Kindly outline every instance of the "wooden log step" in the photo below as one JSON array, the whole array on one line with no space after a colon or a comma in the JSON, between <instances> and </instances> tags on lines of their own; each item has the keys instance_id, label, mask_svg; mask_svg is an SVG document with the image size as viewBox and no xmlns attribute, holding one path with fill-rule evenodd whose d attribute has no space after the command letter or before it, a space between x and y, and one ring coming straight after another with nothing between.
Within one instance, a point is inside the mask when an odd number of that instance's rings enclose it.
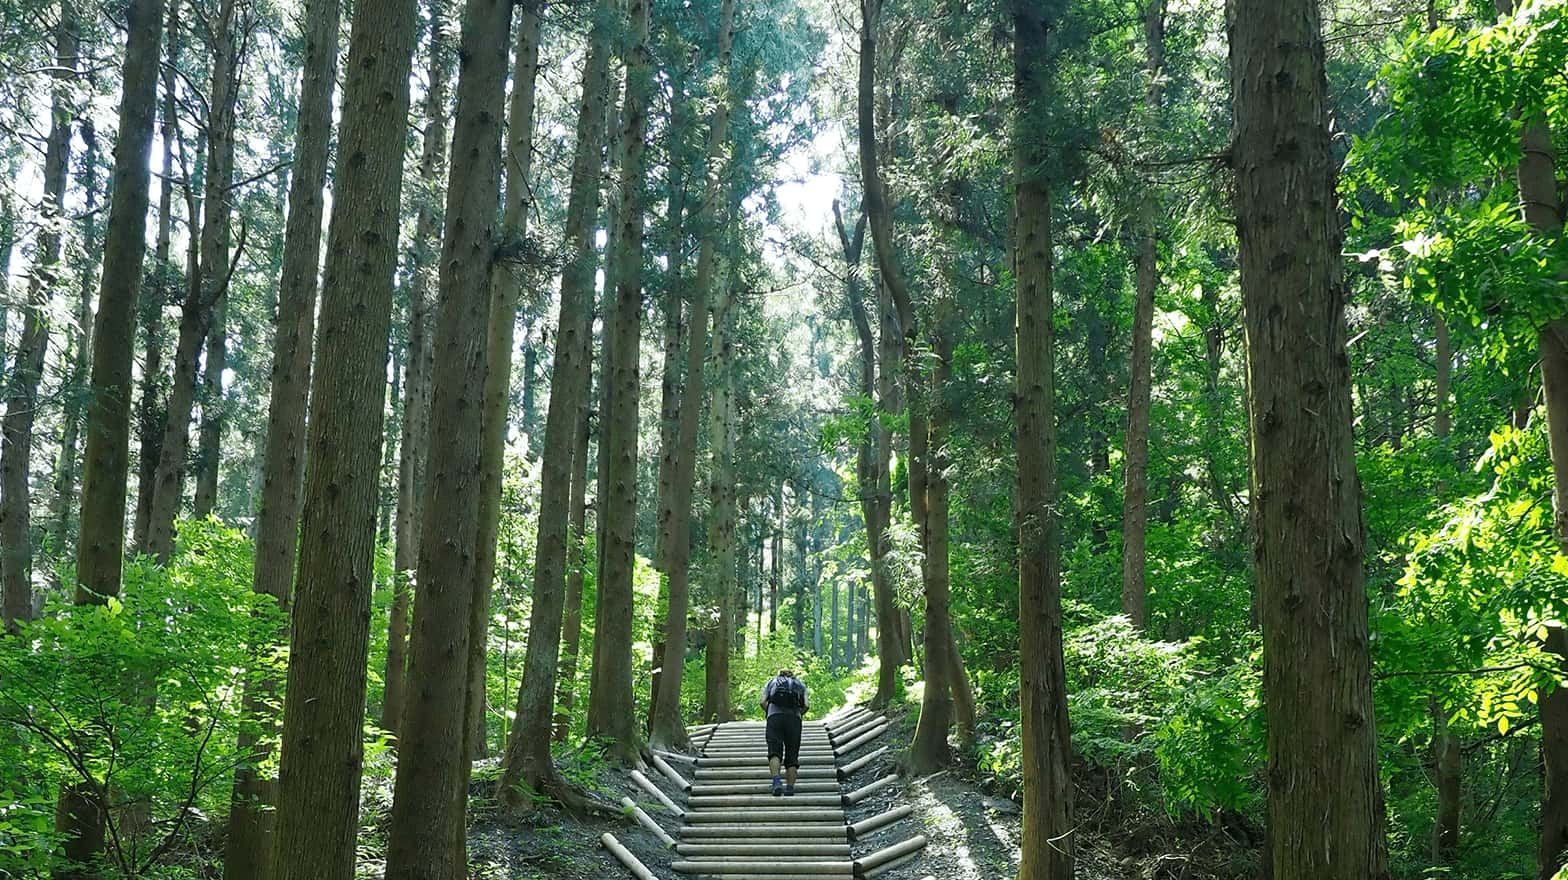
<instances>
[{"instance_id":1,"label":"wooden log step","mask_svg":"<svg viewBox=\"0 0 1568 880\"><path fill-rule=\"evenodd\" d=\"M844 765L841 769L841 775L846 778L870 763L888 752L888 747L884 746L871 752Z\"/></svg>"},{"instance_id":2,"label":"wooden log step","mask_svg":"<svg viewBox=\"0 0 1568 880\"><path fill-rule=\"evenodd\" d=\"M742 876L754 879L759 875L795 878L803 876L826 877L853 877L853 862L813 861L795 862L726 860L715 862L681 860L673 863L671 868L678 873L712 876L715 868L722 869L724 876Z\"/></svg>"},{"instance_id":3,"label":"wooden log step","mask_svg":"<svg viewBox=\"0 0 1568 880\"><path fill-rule=\"evenodd\" d=\"M639 880L657 880L654 875L610 833L604 833L601 837L601 843L635 877Z\"/></svg>"},{"instance_id":4,"label":"wooden log step","mask_svg":"<svg viewBox=\"0 0 1568 880\"><path fill-rule=\"evenodd\" d=\"M706 768L741 767L750 766L758 762L758 758L754 756L730 756L712 757L705 755L698 759L697 766L699 770ZM833 766L835 759L829 755L801 755L800 760L802 766ZM761 757L762 762L766 763L767 758L764 753Z\"/></svg>"},{"instance_id":5,"label":"wooden log step","mask_svg":"<svg viewBox=\"0 0 1568 880\"><path fill-rule=\"evenodd\" d=\"M818 822L843 821L843 812L839 809L805 808L792 809L787 807L779 807L774 809L745 810L741 809L709 810L687 813L685 817L689 824L710 823L734 824L756 822Z\"/></svg>"},{"instance_id":6,"label":"wooden log step","mask_svg":"<svg viewBox=\"0 0 1568 880\"><path fill-rule=\"evenodd\" d=\"M704 857L731 856L763 858L773 856L780 848L780 842L771 839L762 843L680 843L676 845L676 852L683 856ZM787 846L789 853L798 856L850 858L852 848L846 843L823 844L815 843L798 843L791 841Z\"/></svg>"},{"instance_id":7,"label":"wooden log step","mask_svg":"<svg viewBox=\"0 0 1568 880\"><path fill-rule=\"evenodd\" d=\"M912 807L906 804L880 814L875 815L849 826L849 838L852 842L860 839L864 836L882 828L890 825L911 815Z\"/></svg>"},{"instance_id":8,"label":"wooden log step","mask_svg":"<svg viewBox=\"0 0 1568 880\"><path fill-rule=\"evenodd\" d=\"M847 728L832 732L830 737L836 744L846 742L875 727L880 724L887 722L886 717L878 715L867 719Z\"/></svg>"},{"instance_id":9,"label":"wooden log step","mask_svg":"<svg viewBox=\"0 0 1568 880\"><path fill-rule=\"evenodd\" d=\"M767 833L770 837L808 840L826 838L838 840L848 840L847 827L841 820L833 822L795 822L769 829ZM757 825L745 823L715 824L686 825L679 830L678 835L682 840L698 841L696 840L731 839L754 840L758 834Z\"/></svg>"},{"instance_id":10,"label":"wooden log step","mask_svg":"<svg viewBox=\"0 0 1568 880\"><path fill-rule=\"evenodd\" d=\"M760 795L747 794L735 795L697 796L689 798L688 807L692 810L739 807L774 806L781 802L792 805L841 807L845 804L841 794L800 793L775 797L770 793Z\"/></svg>"},{"instance_id":11,"label":"wooden log step","mask_svg":"<svg viewBox=\"0 0 1568 880\"><path fill-rule=\"evenodd\" d=\"M741 795L748 794L771 795L771 781L764 782L743 782L695 785L690 791L690 795L697 797L724 795ZM817 793L836 793L840 791L839 783L830 781L797 781L796 790L800 794Z\"/></svg>"},{"instance_id":12,"label":"wooden log step","mask_svg":"<svg viewBox=\"0 0 1568 880\"><path fill-rule=\"evenodd\" d=\"M853 792L848 793L843 796L845 806L856 804L872 794L895 783L899 777L895 774L891 774L873 782Z\"/></svg>"},{"instance_id":13,"label":"wooden log step","mask_svg":"<svg viewBox=\"0 0 1568 880\"><path fill-rule=\"evenodd\" d=\"M901 842L874 852L855 861L855 870L857 874L864 874L876 868L919 851L927 845L927 838L923 835L918 835Z\"/></svg>"},{"instance_id":14,"label":"wooden log step","mask_svg":"<svg viewBox=\"0 0 1568 880\"><path fill-rule=\"evenodd\" d=\"M842 746L839 750L840 755L847 755L884 734L891 728L890 723L884 722L861 734L851 741Z\"/></svg>"},{"instance_id":15,"label":"wooden log step","mask_svg":"<svg viewBox=\"0 0 1568 880\"><path fill-rule=\"evenodd\" d=\"M629 798L623 796L620 800L621 806L632 814L634 818L643 828L656 836L668 847L675 847L675 840L644 811Z\"/></svg>"},{"instance_id":16,"label":"wooden log step","mask_svg":"<svg viewBox=\"0 0 1568 880\"><path fill-rule=\"evenodd\" d=\"M723 780L728 781L742 781L771 780L771 773L765 761L754 764L742 766L704 767L698 769L695 776L698 783ZM825 766L807 766L800 768L798 772L799 778L808 780L836 779L840 776L836 767Z\"/></svg>"}]
</instances>

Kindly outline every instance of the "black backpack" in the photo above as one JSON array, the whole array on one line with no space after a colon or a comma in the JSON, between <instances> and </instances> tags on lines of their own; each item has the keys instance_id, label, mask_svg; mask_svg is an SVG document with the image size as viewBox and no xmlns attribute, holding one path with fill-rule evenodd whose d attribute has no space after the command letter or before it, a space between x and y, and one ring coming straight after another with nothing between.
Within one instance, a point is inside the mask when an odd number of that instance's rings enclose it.
<instances>
[{"instance_id":1,"label":"black backpack","mask_svg":"<svg viewBox=\"0 0 1568 880\"><path fill-rule=\"evenodd\" d=\"M799 713L805 710L805 690L803 684L796 678L775 678L772 691L769 697L769 703L774 706Z\"/></svg>"}]
</instances>

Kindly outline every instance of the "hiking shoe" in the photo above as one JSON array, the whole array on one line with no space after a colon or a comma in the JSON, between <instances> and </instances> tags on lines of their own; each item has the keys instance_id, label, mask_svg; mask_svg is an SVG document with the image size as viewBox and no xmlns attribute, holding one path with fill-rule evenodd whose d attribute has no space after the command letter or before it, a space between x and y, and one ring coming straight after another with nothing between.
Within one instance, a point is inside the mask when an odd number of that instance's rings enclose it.
<instances>
[{"instance_id":1,"label":"hiking shoe","mask_svg":"<svg viewBox=\"0 0 1568 880\"><path fill-rule=\"evenodd\" d=\"M772 788L772 796L777 797L784 795L784 787L778 782L774 782Z\"/></svg>"},{"instance_id":2,"label":"hiking shoe","mask_svg":"<svg viewBox=\"0 0 1568 880\"><path fill-rule=\"evenodd\" d=\"M795 796L795 789L793 785L790 785L785 788L784 792L784 796Z\"/></svg>"}]
</instances>

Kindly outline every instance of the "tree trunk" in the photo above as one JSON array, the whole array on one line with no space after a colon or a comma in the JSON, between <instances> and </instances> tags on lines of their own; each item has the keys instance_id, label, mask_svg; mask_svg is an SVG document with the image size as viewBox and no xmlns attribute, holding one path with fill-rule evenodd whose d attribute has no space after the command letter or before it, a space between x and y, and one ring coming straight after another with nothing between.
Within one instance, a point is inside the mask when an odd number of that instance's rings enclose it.
<instances>
[{"instance_id":1,"label":"tree trunk","mask_svg":"<svg viewBox=\"0 0 1568 880\"><path fill-rule=\"evenodd\" d=\"M777 518L770 533L769 574L769 610L768 631L770 635L776 634L778 629L778 615L782 584L782 561L784 532L786 519L784 505L783 484L781 483L774 489L773 502L773 510Z\"/></svg>"},{"instance_id":2,"label":"tree trunk","mask_svg":"<svg viewBox=\"0 0 1568 880\"><path fill-rule=\"evenodd\" d=\"M161 74L163 93L161 142L162 146L159 209L154 282L138 306L145 342L141 390L137 422L139 451L137 492L133 524L133 547L139 552L145 551L149 536L151 504L162 435L161 426L166 416L163 399L163 307L171 298L176 271L170 262L171 243L174 145L177 139L177 110L174 73L178 58L178 14L180 3L169 4L167 58Z\"/></svg>"},{"instance_id":3,"label":"tree trunk","mask_svg":"<svg viewBox=\"0 0 1568 880\"><path fill-rule=\"evenodd\" d=\"M603 493L597 506L603 534L601 575L597 585L598 624L594 634L593 686L588 717L588 736L609 739L612 755L627 764L636 759L640 744L626 695L633 693L632 661L638 446L639 370L642 308L643 220L643 191L646 185L645 157L648 103L652 89L653 65L649 52L650 0L630 0L631 44L627 52L620 165L620 229L616 238L615 301L605 343L608 368L601 387L602 429L600 439L606 465Z\"/></svg>"},{"instance_id":4,"label":"tree trunk","mask_svg":"<svg viewBox=\"0 0 1568 880\"><path fill-rule=\"evenodd\" d=\"M668 748L684 747L688 740L680 708L680 694L686 656L690 566L690 520L691 498L695 477L698 420L703 397L703 370L708 344L708 314L719 247L718 233L720 200L724 198L724 164L733 97L716 103L712 111L704 161L703 197L694 225L702 234L688 312L690 319L685 376L675 443L677 457L672 474L670 509L673 513L664 545L669 594L663 629L665 649L650 738L652 745ZM722 83L729 83L734 24L734 0L722 0L718 32L718 72Z\"/></svg>"},{"instance_id":5,"label":"tree trunk","mask_svg":"<svg viewBox=\"0 0 1568 880\"><path fill-rule=\"evenodd\" d=\"M222 375L226 367L226 336L227 296L222 294L213 306L205 349L201 395L202 413L196 460L196 482L193 503L193 516L199 519L212 515L216 508L221 460L220 447L223 429L224 401Z\"/></svg>"},{"instance_id":6,"label":"tree trunk","mask_svg":"<svg viewBox=\"0 0 1568 880\"><path fill-rule=\"evenodd\" d=\"M81 269L79 293L74 317L76 324L63 418L62 436L55 476L55 496L51 513L56 553L62 556L69 555L74 540L73 520L76 510L77 458L90 361L93 297L97 289L96 269L99 250L97 241L96 218L98 191L97 168L97 143L94 125L89 115L81 119L80 133L84 146L80 178L84 191L84 209L80 222L80 232L86 261Z\"/></svg>"},{"instance_id":7,"label":"tree trunk","mask_svg":"<svg viewBox=\"0 0 1568 880\"><path fill-rule=\"evenodd\" d=\"M1550 880L1568 863L1568 687L1537 692L1541 723L1541 745L1543 784L1538 855L1538 878ZM1561 552L1568 552L1568 318L1554 319L1538 335L1541 375L1553 476L1554 532ZM1521 156L1516 173L1523 217L1537 232L1559 239L1563 233L1552 132L1545 118L1528 119L1521 133ZM1542 648L1547 660L1568 671L1568 631L1556 625L1550 629ZM1499 2L1499 12L1506 15L1514 11L1512 2Z\"/></svg>"},{"instance_id":8,"label":"tree trunk","mask_svg":"<svg viewBox=\"0 0 1568 880\"><path fill-rule=\"evenodd\" d=\"M955 666L957 656L951 631L950 602L948 446L952 413L946 386L951 376L953 352L951 301L941 302L932 330L933 367L931 373L929 446L931 462L926 485L928 529L923 575L926 605L924 647L926 662L926 685L922 698L921 709L910 751L911 772L920 776L951 764L953 755L948 745L948 732L955 716L956 680L963 677L962 668ZM963 735L966 749L973 741L973 714Z\"/></svg>"},{"instance_id":9,"label":"tree trunk","mask_svg":"<svg viewBox=\"0 0 1568 880\"><path fill-rule=\"evenodd\" d=\"M554 365L545 427L533 591L525 666L517 704L517 724L507 745L499 794L511 807L526 807L534 793L565 789L553 766L550 750L569 549L567 531L578 408L590 376L592 299L596 264L593 231L598 212L604 115L610 89L609 68L615 9L613 0L598 0L589 38L564 234L565 250L571 260L562 273Z\"/></svg>"},{"instance_id":10,"label":"tree trunk","mask_svg":"<svg viewBox=\"0 0 1568 880\"><path fill-rule=\"evenodd\" d=\"M39 388L48 347L48 310L64 268L60 264L65 216L65 197L74 113L70 82L76 75L79 51L78 21L73 3L63 0L54 33L56 80L51 96L49 133L45 147L40 230L29 284L26 315L13 366L9 372L4 420L0 424L0 582L3 586L3 624L11 632L33 615L30 473Z\"/></svg>"},{"instance_id":11,"label":"tree trunk","mask_svg":"<svg viewBox=\"0 0 1568 880\"><path fill-rule=\"evenodd\" d=\"M482 425L479 495L479 525L471 626L468 677L469 757L476 760L486 752L486 672L491 596L495 573L505 456L516 319L524 279L498 263L492 274ZM503 246L525 241L528 210L532 203L531 192L532 147L542 5L535 1L522 4L509 117L506 168L507 187L502 236Z\"/></svg>"},{"instance_id":12,"label":"tree trunk","mask_svg":"<svg viewBox=\"0 0 1568 880\"><path fill-rule=\"evenodd\" d=\"M713 390L709 411L709 448L712 458L709 469L708 562L706 569L708 593L718 612L708 635L705 656L706 689L704 716L707 721L727 722L734 718L731 700L730 661L736 628L736 542L737 504L735 480L735 424L734 345L732 319L735 298L727 283L720 283L712 310L713 344L715 361ZM835 628L838 608L835 600Z\"/></svg>"},{"instance_id":13,"label":"tree trunk","mask_svg":"<svg viewBox=\"0 0 1568 880\"><path fill-rule=\"evenodd\" d=\"M235 113L238 96L240 60L236 28L239 0L222 0L213 27L211 90L208 103L210 110L204 130L207 138L207 160L203 199L205 210L200 236L200 263L198 277L189 286L190 293L183 306L174 363L174 380L171 390L149 516L149 551L164 562L174 553L175 522L180 509L192 411L196 396L200 355L216 317L221 317L220 301L226 296L231 270L229 247L235 137Z\"/></svg>"},{"instance_id":14,"label":"tree trunk","mask_svg":"<svg viewBox=\"0 0 1568 880\"><path fill-rule=\"evenodd\" d=\"M1460 818L1462 755L1458 739L1450 730L1446 710L1433 698L1430 702L1430 711L1433 721L1433 764L1437 782L1438 802L1432 838L1432 858L1441 863L1451 862L1457 854L1460 830Z\"/></svg>"},{"instance_id":15,"label":"tree trunk","mask_svg":"<svg viewBox=\"0 0 1568 880\"><path fill-rule=\"evenodd\" d=\"M670 507L677 454L675 447L679 423L683 361L681 355L686 329L681 285L686 263L686 237L684 229L687 191L685 165L680 152L684 136L689 127L689 105L681 81L672 82L673 98L666 147L669 157L666 258L668 267L662 305L664 321L662 343L659 464L657 482L653 565L660 575L659 596L655 620L660 622L668 612L667 546L669 529L673 526L674 512ZM653 634L651 687L646 726L651 731L665 656L664 633L657 625Z\"/></svg>"},{"instance_id":16,"label":"tree trunk","mask_svg":"<svg viewBox=\"0 0 1568 880\"><path fill-rule=\"evenodd\" d=\"M431 290L436 260L432 245L442 234L442 211L439 199L445 185L450 82L454 57L450 43L451 5L447 0L428 0L430 20L428 51L428 81L423 108L425 123L419 171L420 181L408 281L409 319L403 383L402 417L394 526L393 600L389 612L388 635L381 728L394 733L400 730L407 697L409 613L412 598L413 574L419 559L428 446L430 438L430 391L434 350L431 329Z\"/></svg>"},{"instance_id":17,"label":"tree trunk","mask_svg":"<svg viewBox=\"0 0 1568 880\"><path fill-rule=\"evenodd\" d=\"M320 350L312 376L299 561L282 736L274 873L275 880L349 880L354 876L365 707L366 665L381 444L365 439L382 437L394 271L397 263L399 210L412 57L417 38L414 0L357 0L345 65L336 168L319 318Z\"/></svg>"},{"instance_id":18,"label":"tree trunk","mask_svg":"<svg viewBox=\"0 0 1568 880\"><path fill-rule=\"evenodd\" d=\"M483 707L482 676L479 695L470 693L471 679L471 642L487 633L488 613L474 614L475 602L489 599L489 579L476 589L479 553L482 467L481 421L484 414L493 271L503 235L496 223L500 206L502 117L513 4L510 0L469 0L464 11L459 57L463 60L453 121L452 155L439 274L439 300L431 390L431 420L442 429L431 432L415 600L411 631L407 697L400 734L395 796L388 830L387 880L467 880L466 814L474 713Z\"/></svg>"},{"instance_id":19,"label":"tree trunk","mask_svg":"<svg viewBox=\"0 0 1568 880\"><path fill-rule=\"evenodd\" d=\"M1152 373L1152 327L1158 276L1158 231L1159 203L1153 186L1144 189L1137 211L1137 248L1135 272L1135 305L1132 331L1127 431L1126 435L1123 510L1123 550L1122 609L1135 627L1142 629L1148 625L1146 569L1147 479ZM1142 12L1144 22L1147 84L1144 109L1151 124L1157 128L1160 115L1164 58L1165 0L1149 0Z\"/></svg>"},{"instance_id":20,"label":"tree trunk","mask_svg":"<svg viewBox=\"0 0 1568 880\"><path fill-rule=\"evenodd\" d=\"M1015 412L1018 450L1017 518L1020 576L1019 596L1021 729L1023 800L1022 849L1018 880L1071 880L1076 842L1072 821L1072 787L1069 771L1071 750L1063 659L1058 536L1053 366L1054 362L1051 194L1047 155L1042 143L1055 99L1054 58L1046 39L1059 23L1050 17L1053 9L1015 0L1011 7L1014 30L1014 92L1018 106L1012 135L1015 184L1014 229L1014 267L1017 291Z\"/></svg>"},{"instance_id":21,"label":"tree trunk","mask_svg":"<svg viewBox=\"0 0 1568 880\"><path fill-rule=\"evenodd\" d=\"M310 390L325 184L338 53L340 14L336 0L310 0L305 7L303 68L281 264L268 422L263 455L261 497L255 525L257 547L252 586L257 594L271 597L282 609L288 610L297 557L305 453L306 417ZM244 762L236 769L224 862L225 880L268 880L272 875L273 831L276 824L277 780L259 769L272 759L272 740L281 723L276 711L279 682L269 675L246 684L243 717L252 725L241 728L238 750Z\"/></svg>"},{"instance_id":22,"label":"tree trunk","mask_svg":"<svg viewBox=\"0 0 1568 880\"><path fill-rule=\"evenodd\" d=\"M576 703L581 648L583 596L586 564L584 540L586 520L586 488L590 433L590 406L586 399L579 405L571 475L572 483L569 496L570 510L568 522L568 571L566 579L566 598L562 629L563 646L561 653L554 737L556 742L565 742L569 738L573 709Z\"/></svg>"},{"instance_id":23,"label":"tree trunk","mask_svg":"<svg viewBox=\"0 0 1568 880\"><path fill-rule=\"evenodd\" d=\"M1233 152L1240 269L1249 361L1256 533L1254 548L1264 636L1264 687L1269 753L1266 872L1274 880L1363 880L1387 877L1384 820L1372 709L1363 529L1355 457L1341 277L1341 233L1335 205L1335 165L1330 148L1321 24L1316 0L1232 0L1231 53L1236 131Z\"/></svg>"},{"instance_id":24,"label":"tree trunk","mask_svg":"<svg viewBox=\"0 0 1568 880\"><path fill-rule=\"evenodd\" d=\"M1453 352L1450 332L1447 323L1441 315L1435 315L1434 320L1436 336L1435 352L1436 366L1434 381L1435 406L1434 421L1434 436L1440 439L1448 438L1451 430L1452 416L1451 390L1453 363Z\"/></svg>"}]
</instances>

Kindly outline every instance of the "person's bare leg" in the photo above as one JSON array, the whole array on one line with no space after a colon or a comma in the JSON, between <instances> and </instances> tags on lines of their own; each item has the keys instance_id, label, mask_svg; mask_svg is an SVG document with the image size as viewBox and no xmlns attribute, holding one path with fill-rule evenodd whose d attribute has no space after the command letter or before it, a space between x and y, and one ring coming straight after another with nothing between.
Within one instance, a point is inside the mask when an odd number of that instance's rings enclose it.
<instances>
[{"instance_id":1,"label":"person's bare leg","mask_svg":"<svg viewBox=\"0 0 1568 880\"><path fill-rule=\"evenodd\" d=\"M780 770L781 758L771 757L769 759L769 764L771 775L776 777L780 775ZM792 767L790 774L794 772Z\"/></svg>"},{"instance_id":2,"label":"person's bare leg","mask_svg":"<svg viewBox=\"0 0 1568 880\"><path fill-rule=\"evenodd\" d=\"M788 767L785 772L786 783L791 789L795 786L798 774L798 767Z\"/></svg>"}]
</instances>

